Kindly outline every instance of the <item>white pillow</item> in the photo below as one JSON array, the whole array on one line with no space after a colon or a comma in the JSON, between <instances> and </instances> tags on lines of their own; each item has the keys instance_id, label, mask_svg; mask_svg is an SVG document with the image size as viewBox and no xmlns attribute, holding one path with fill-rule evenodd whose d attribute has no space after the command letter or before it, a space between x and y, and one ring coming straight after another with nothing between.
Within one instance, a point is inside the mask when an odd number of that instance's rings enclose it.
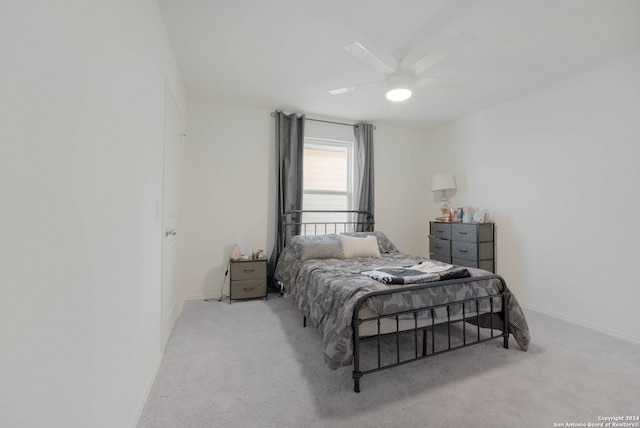
<instances>
[{"instance_id":1,"label":"white pillow","mask_svg":"<svg viewBox=\"0 0 640 428\"><path fill-rule=\"evenodd\" d=\"M370 257L381 258L377 240L375 236L359 237L353 237L342 235L340 235L340 241L345 258L366 257Z\"/></svg>"}]
</instances>

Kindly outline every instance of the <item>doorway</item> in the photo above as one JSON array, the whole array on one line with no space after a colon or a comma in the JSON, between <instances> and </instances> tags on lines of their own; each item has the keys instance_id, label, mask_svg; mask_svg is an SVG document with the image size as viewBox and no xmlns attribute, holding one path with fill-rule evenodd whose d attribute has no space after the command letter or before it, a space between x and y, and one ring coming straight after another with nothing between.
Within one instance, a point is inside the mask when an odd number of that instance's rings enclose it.
<instances>
[{"instance_id":1,"label":"doorway","mask_svg":"<svg viewBox=\"0 0 640 428\"><path fill-rule=\"evenodd\" d=\"M178 243L180 239L183 198L184 166L186 135L183 130L185 120L182 112L168 83L166 87L165 107L164 154L163 177L162 231L162 240L161 321L161 350L164 351L177 317L179 308L179 285L177 281L178 251Z\"/></svg>"}]
</instances>

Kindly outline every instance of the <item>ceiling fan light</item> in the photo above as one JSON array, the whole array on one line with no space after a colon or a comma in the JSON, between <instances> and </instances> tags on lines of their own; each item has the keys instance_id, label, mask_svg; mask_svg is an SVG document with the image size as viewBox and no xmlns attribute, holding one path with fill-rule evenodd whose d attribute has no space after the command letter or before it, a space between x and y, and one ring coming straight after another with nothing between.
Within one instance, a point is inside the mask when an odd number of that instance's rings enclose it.
<instances>
[{"instance_id":1,"label":"ceiling fan light","mask_svg":"<svg viewBox=\"0 0 640 428\"><path fill-rule=\"evenodd\" d=\"M394 88L396 89L391 89L387 91L386 96L387 99L391 101L403 101L411 97L412 93L410 89L406 88Z\"/></svg>"},{"instance_id":2,"label":"ceiling fan light","mask_svg":"<svg viewBox=\"0 0 640 428\"><path fill-rule=\"evenodd\" d=\"M401 72L390 76L387 81L388 85L388 89L386 94L386 98L391 101L403 101L412 96L411 87L413 82L413 78L409 74Z\"/></svg>"}]
</instances>

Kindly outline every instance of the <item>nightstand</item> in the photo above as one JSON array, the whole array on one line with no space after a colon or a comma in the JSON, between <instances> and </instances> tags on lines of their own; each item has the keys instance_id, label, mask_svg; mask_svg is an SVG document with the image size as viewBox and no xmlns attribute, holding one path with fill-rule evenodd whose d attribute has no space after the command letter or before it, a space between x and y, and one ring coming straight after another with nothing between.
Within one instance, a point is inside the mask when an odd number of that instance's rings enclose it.
<instances>
[{"instance_id":1,"label":"nightstand","mask_svg":"<svg viewBox=\"0 0 640 428\"><path fill-rule=\"evenodd\" d=\"M230 305L232 300L241 300L259 298L263 297L268 299L267 292L267 259L260 259L258 260L244 260L230 261L230 290L229 294L230 300Z\"/></svg>"}]
</instances>

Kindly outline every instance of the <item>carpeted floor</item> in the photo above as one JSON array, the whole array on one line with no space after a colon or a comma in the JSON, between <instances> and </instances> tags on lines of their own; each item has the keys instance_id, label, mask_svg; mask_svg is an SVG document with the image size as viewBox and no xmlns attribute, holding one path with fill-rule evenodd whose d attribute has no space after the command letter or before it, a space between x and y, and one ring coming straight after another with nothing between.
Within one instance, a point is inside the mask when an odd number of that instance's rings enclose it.
<instances>
[{"instance_id":1,"label":"carpeted floor","mask_svg":"<svg viewBox=\"0 0 640 428\"><path fill-rule=\"evenodd\" d=\"M139 421L138 428L283 427L549 427L602 422L599 417L640 415L640 345L621 340L534 311L525 311L531 332L532 342L528 352L522 352L512 338L509 350L502 348L501 340L491 341L363 377L361 381L362 393L354 394L350 367L332 371L325 366L321 354L321 336L319 330L302 326L302 317L291 300L271 294L269 300L222 302L188 301L176 324L155 382Z\"/></svg>"}]
</instances>

